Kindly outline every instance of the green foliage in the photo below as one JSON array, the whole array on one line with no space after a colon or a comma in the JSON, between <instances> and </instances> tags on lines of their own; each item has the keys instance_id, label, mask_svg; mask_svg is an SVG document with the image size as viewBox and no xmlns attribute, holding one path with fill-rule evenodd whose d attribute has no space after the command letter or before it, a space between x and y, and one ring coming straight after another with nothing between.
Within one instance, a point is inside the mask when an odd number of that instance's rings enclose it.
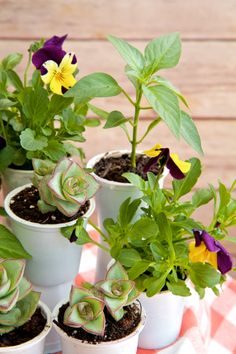
<instances>
[{"instance_id":1,"label":"green foliage","mask_svg":"<svg viewBox=\"0 0 236 354\"><path fill-rule=\"evenodd\" d=\"M50 161L37 159L33 160L34 172L33 182L35 186L39 190L40 198L38 205L41 212L45 213L52 210L57 209L65 215L70 217L76 214L81 206L95 194L98 189L98 185L94 178L82 168L80 166L76 161L71 158L63 158L55 165Z\"/></svg>"},{"instance_id":2,"label":"green foliage","mask_svg":"<svg viewBox=\"0 0 236 354\"><path fill-rule=\"evenodd\" d=\"M32 290L32 286L23 276L25 265L25 261L21 260L12 260L2 260L0 263L0 335L11 331L27 322L31 317L35 311L39 300L40 294Z\"/></svg>"},{"instance_id":3,"label":"green foliage","mask_svg":"<svg viewBox=\"0 0 236 354\"><path fill-rule=\"evenodd\" d=\"M105 324L106 319L104 313L105 305L108 311L117 322L124 316L124 311L123 307L129 305L138 297L139 293L135 287L135 283L129 280L125 270L120 263L116 262L110 268L107 273L105 280L97 282L94 286L88 283L84 284L84 287L78 287L72 286L70 294L70 298L69 305L64 314L64 323L70 327L81 328L90 333L104 336Z\"/></svg>"},{"instance_id":4,"label":"green foliage","mask_svg":"<svg viewBox=\"0 0 236 354\"><path fill-rule=\"evenodd\" d=\"M14 234L3 225L0 225L0 258L5 259L11 258L18 259L26 259L31 258L30 254L25 250L19 241Z\"/></svg>"}]
</instances>

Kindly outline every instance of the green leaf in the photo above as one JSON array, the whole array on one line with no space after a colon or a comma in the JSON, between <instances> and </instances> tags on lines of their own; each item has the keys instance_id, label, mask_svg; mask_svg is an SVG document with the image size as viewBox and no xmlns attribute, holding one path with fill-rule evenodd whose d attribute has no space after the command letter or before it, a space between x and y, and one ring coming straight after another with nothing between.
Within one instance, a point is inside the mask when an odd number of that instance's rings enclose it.
<instances>
[{"instance_id":1,"label":"green leaf","mask_svg":"<svg viewBox=\"0 0 236 354\"><path fill-rule=\"evenodd\" d=\"M10 107L14 106L17 103L15 102L14 102L6 98L2 98L1 100L0 98L0 110L5 110L9 108Z\"/></svg>"},{"instance_id":2,"label":"green leaf","mask_svg":"<svg viewBox=\"0 0 236 354\"><path fill-rule=\"evenodd\" d=\"M153 120L148 126L146 131L142 137L139 141L138 143L141 143L144 139L149 133L151 131L155 128L155 126L161 122L161 118L156 118L158 119Z\"/></svg>"},{"instance_id":3,"label":"green leaf","mask_svg":"<svg viewBox=\"0 0 236 354\"><path fill-rule=\"evenodd\" d=\"M103 73L97 72L84 77L80 80L70 89L63 95L66 97L76 97L77 103L82 102L86 102L93 98L98 97L109 97L118 95L121 91L121 89L116 81L110 75Z\"/></svg>"},{"instance_id":4,"label":"green leaf","mask_svg":"<svg viewBox=\"0 0 236 354\"><path fill-rule=\"evenodd\" d=\"M126 172L121 175L126 178L129 182L135 186L140 190L144 190L145 188L145 181L138 175L134 173L128 172Z\"/></svg>"},{"instance_id":5,"label":"green leaf","mask_svg":"<svg viewBox=\"0 0 236 354\"><path fill-rule=\"evenodd\" d=\"M107 119L109 115L109 112L106 111L100 108L95 106L90 103L89 102L88 106L90 110L98 116L104 119Z\"/></svg>"},{"instance_id":6,"label":"green leaf","mask_svg":"<svg viewBox=\"0 0 236 354\"><path fill-rule=\"evenodd\" d=\"M143 217L141 218L133 224L129 232L128 233L129 237L134 240L140 239L145 240L143 239L147 239L156 235L158 230L157 226L154 220L148 217Z\"/></svg>"},{"instance_id":7,"label":"green leaf","mask_svg":"<svg viewBox=\"0 0 236 354\"><path fill-rule=\"evenodd\" d=\"M174 295L181 296L190 296L191 294L190 290L187 286L185 282L185 281L178 279L177 282L171 281L173 282L167 282L166 284L168 288Z\"/></svg>"},{"instance_id":8,"label":"green leaf","mask_svg":"<svg viewBox=\"0 0 236 354\"><path fill-rule=\"evenodd\" d=\"M48 106L49 102L48 95L47 91L44 88L40 87L36 87L35 89L29 88L27 88L20 93L22 94L19 95L22 102L23 111L27 118L32 122L37 122L37 126L44 123L45 117L47 117L48 113Z\"/></svg>"},{"instance_id":9,"label":"green leaf","mask_svg":"<svg viewBox=\"0 0 236 354\"><path fill-rule=\"evenodd\" d=\"M21 132L20 139L21 145L25 150L32 151L42 150L48 145L48 141L46 137L41 135L36 135L36 132L33 130L29 128L28 128Z\"/></svg>"},{"instance_id":10,"label":"green leaf","mask_svg":"<svg viewBox=\"0 0 236 354\"><path fill-rule=\"evenodd\" d=\"M112 111L108 116L106 123L103 128L106 129L115 127L119 126L124 123L129 121L130 120L126 119L122 113L118 111Z\"/></svg>"},{"instance_id":11,"label":"green leaf","mask_svg":"<svg viewBox=\"0 0 236 354\"><path fill-rule=\"evenodd\" d=\"M130 198L127 198L121 205L119 209L118 220L118 221L122 227L126 227L132 220L139 207L141 203L141 200L137 199L136 199L132 201L131 200Z\"/></svg>"},{"instance_id":12,"label":"green leaf","mask_svg":"<svg viewBox=\"0 0 236 354\"><path fill-rule=\"evenodd\" d=\"M220 201L218 211L218 213L222 211L228 204L230 201L230 192L229 192L224 184L220 182L219 185L219 193Z\"/></svg>"},{"instance_id":13,"label":"green leaf","mask_svg":"<svg viewBox=\"0 0 236 354\"><path fill-rule=\"evenodd\" d=\"M184 195L191 191L191 190L196 183L201 173L201 165L200 160L196 158L193 158L189 160L191 162L191 166L190 170L182 180L173 180L172 184L174 191L174 200L177 200Z\"/></svg>"},{"instance_id":14,"label":"green leaf","mask_svg":"<svg viewBox=\"0 0 236 354\"><path fill-rule=\"evenodd\" d=\"M53 95L49 103L49 113L53 115L53 116L56 115L60 114L63 110L72 104L73 100L73 98L69 98L59 95L55 95L57 94Z\"/></svg>"},{"instance_id":15,"label":"green leaf","mask_svg":"<svg viewBox=\"0 0 236 354\"><path fill-rule=\"evenodd\" d=\"M141 72L144 66L144 59L142 53L136 48L131 45L126 41L111 35L107 37L108 39L114 46L126 62L130 67L131 68L138 72Z\"/></svg>"},{"instance_id":16,"label":"green leaf","mask_svg":"<svg viewBox=\"0 0 236 354\"><path fill-rule=\"evenodd\" d=\"M138 251L134 249L121 249L120 253L118 257L118 261L123 265L126 267L132 267L133 265L141 260L141 257Z\"/></svg>"},{"instance_id":17,"label":"green leaf","mask_svg":"<svg viewBox=\"0 0 236 354\"><path fill-rule=\"evenodd\" d=\"M12 232L7 229L4 225L0 225L0 258L9 259L9 258L20 259L27 259L31 258L31 256L23 247L19 241Z\"/></svg>"},{"instance_id":18,"label":"green leaf","mask_svg":"<svg viewBox=\"0 0 236 354\"><path fill-rule=\"evenodd\" d=\"M144 285L146 288L147 289L146 294L148 297L151 297L160 292L163 287L165 286L167 274L166 273L161 276L162 277L157 278L155 277L151 277L147 278L144 282Z\"/></svg>"},{"instance_id":19,"label":"green leaf","mask_svg":"<svg viewBox=\"0 0 236 354\"><path fill-rule=\"evenodd\" d=\"M156 219L157 225L158 223L159 232L161 239L165 241L173 248L172 241L172 231L170 225L170 223L166 216L162 211L161 213L157 215Z\"/></svg>"},{"instance_id":20,"label":"green leaf","mask_svg":"<svg viewBox=\"0 0 236 354\"><path fill-rule=\"evenodd\" d=\"M209 264L205 262L205 264L197 262L198 263L192 263L189 272L190 278L193 283L199 287L203 289L207 287L212 288L216 286L216 285L220 283L221 274Z\"/></svg>"},{"instance_id":21,"label":"green leaf","mask_svg":"<svg viewBox=\"0 0 236 354\"><path fill-rule=\"evenodd\" d=\"M15 154L16 150L12 147L8 145L9 146L7 146L0 150L0 171L4 171L13 161Z\"/></svg>"},{"instance_id":22,"label":"green leaf","mask_svg":"<svg viewBox=\"0 0 236 354\"><path fill-rule=\"evenodd\" d=\"M157 75L153 77L152 80L154 79L156 83L157 83L162 86L164 86L170 90L183 102L185 106L189 108L189 106L185 98L179 91L176 87L174 87L170 81L160 76Z\"/></svg>"},{"instance_id":23,"label":"green leaf","mask_svg":"<svg viewBox=\"0 0 236 354\"><path fill-rule=\"evenodd\" d=\"M209 188L203 188L198 190L193 194L192 198L192 202L196 208L197 208L203 205L208 203L209 201L213 199L214 196L212 190Z\"/></svg>"},{"instance_id":24,"label":"green leaf","mask_svg":"<svg viewBox=\"0 0 236 354\"><path fill-rule=\"evenodd\" d=\"M20 63L22 59L23 55L19 53L14 53L10 54L2 60L2 67L6 70L12 69Z\"/></svg>"},{"instance_id":25,"label":"green leaf","mask_svg":"<svg viewBox=\"0 0 236 354\"><path fill-rule=\"evenodd\" d=\"M195 150L201 155L204 155L201 144L201 140L197 129L191 117L185 112L181 111L180 126L180 134L187 143Z\"/></svg>"},{"instance_id":26,"label":"green leaf","mask_svg":"<svg viewBox=\"0 0 236 354\"><path fill-rule=\"evenodd\" d=\"M23 84L20 78L16 72L12 70L8 70L7 73L9 79L11 83L16 89L17 91L21 91L23 88Z\"/></svg>"},{"instance_id":27,"label":"green leaf","mask_svg":"<svg viewBox=\"0 0 236 354\"><path fill-rule=\"evenodd\" d=\"M43 153L50 159L53 161L57 162L59 160L63 157L66 156L66 151L63 144L55 140L49 140L46 148L43 149Z\"/></svg>"},{"instance_id":28,"label":"green leaf","mask_svg":"<svg viewBox=\"0 0 236 354\"><path fill-rule=\"evenodd\" d=\"M173 134L179 139L180 133L180 110L178 100L176 96L168 89L165 87L156 85L151 87L147 87L143 86L143 90L144 94L152 108L158 113L160 117L167 125Z\"/></svg>"},{"instance_id":29,"label":"green leaf","mask_svg":"<svg viewBox=\"0 0 236 354\"><path fill-rule=\"evenodd\" d=\"M74 113L72 109L68 108L69 109L65 109L63 113L63 121L66 132L71 135L80 134L84 132L85 130L84 126L83 126L85 119L84 117L75 113Z\"/></svg>"},{"instance_id":30,"label":"green leaf","mask_svg":"<svg viewBox=\"0 0 236 354\"><path fill-rule=\"evenodd\" d=\"M85 120L84 125L90 127L96 127L100 125L101 123L99 119L95 119L89 118Z\"/></svg>"},{"instance_id":31,"label":"green leaf","mask_svg":"<svg viewBox=\"0 0 236 354\"><path fill-rule=\"evenodd\" d=\"M174 34L165 35L155 39L149 42L145 49L144 57L145 55L146 64L149 68L150 72L153 73L160 69L173 67L177 65L179 61L181 53L181 44L180 37L178 33L172 33Z\"/></svg>"},{"instance_id":32,"label":"green leaf","mask_svg":"<svg viewBox=\"0 0 236 354\"><path fill-rule=\"evenodd\" d=\"M129 279L134 280L146 271L149 267L151 263L150 261L145 260L141 260L135 264L127 271L129 278Z\"/></svg>"}]
</instances>

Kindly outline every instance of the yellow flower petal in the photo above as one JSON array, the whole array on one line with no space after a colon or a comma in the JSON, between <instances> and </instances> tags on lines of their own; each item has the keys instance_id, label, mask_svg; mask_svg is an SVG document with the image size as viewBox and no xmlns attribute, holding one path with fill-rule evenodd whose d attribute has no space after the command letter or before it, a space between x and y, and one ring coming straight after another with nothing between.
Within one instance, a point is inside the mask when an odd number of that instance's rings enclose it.
<instances>
[{"instance_id":1,"label":"yellow flower petal","mask_svg":"<svg viewBox=\"0 0 236 354\"><path fill-rule=\"evenodd\" d=\"M76 71L77 63L73 64L72 63L72 62L74 54L72 53L67 53L63 58L59 66L59 68L63 75L68 75L74 73L75 69Z\"/></svg>"},{"instance_id":2,"label":"yellow flower petal","mask_svg":"<svg viewBox=\"0 0 236 354\"><path fill-rule=\"evenodd\" d=\"M191 167L191 163L189 162L187 162L180 160L177 154L170 154L170 156L179 169L184 173L190 172L189 171Z\"/></svg>"},{"instance_id":3,"label":"yellow flower petal","mask_svg":"<svg viewBox=\"0 0 236 354\"><path fill-rule=\"evenodd\" d=\"M163 147L159 144L155 144L150 150L146 150L145 149L144 154L150 157L154 157L158 156L161 152L160 149Z\"/></svg>"},{"instance_id":4,"label":"yellow flower petal","mask_svg":"<svg viewBox=\"0 0 236 354\"><path fill-rule=\"evenodd\" d=\"M217 253L215 252L211 252L208 250L203 242L201 242L200 246L195 247L195 242L191 242L189 245L189 258L191 262L195 262L208 263L212 265L216 270L217 268Z\"/></svg>"},{"instance_id":5,"label":"yellow flower petal","mask_svg":"<svg viewBox=\"0 0 236 354\"><path fill-rule=\"evenodd\" d=\"M58 67L57 63L51 60L47 60L43 65L47 70L47 73L41 76L42 79L45 84L49 84L53 78L56 73L58 69Z\"/></svg>"},{"instance_id":6,"label":"yellow flower petal","mask_svg":"<svg viewBox=\"0 0 236 354\"><path fill-rule=\"evenodd\" d=\"M51 81L50 84L50 90L54 93L60 95L64 94L62 92L62 86L63 86L60 80L59 81L56 75L55 75Z\"/></svg>"},{"instance_id":7,"label":"yellow flower petal","mask_svg":"<svg viewBox=\"0 0 236 354\"><path fill-rule=\"evenodd\" d=\"M68 89L74 86L76 82L76 80L73 75L69 75L65 77L64 76L62 82L62 86L66 88L67 89Z\"/></svg>"}]
</instances>

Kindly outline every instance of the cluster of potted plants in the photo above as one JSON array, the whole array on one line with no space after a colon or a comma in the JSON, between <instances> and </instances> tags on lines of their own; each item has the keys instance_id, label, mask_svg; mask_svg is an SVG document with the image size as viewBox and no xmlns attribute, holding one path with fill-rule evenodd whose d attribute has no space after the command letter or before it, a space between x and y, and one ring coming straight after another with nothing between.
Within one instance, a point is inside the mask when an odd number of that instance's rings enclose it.
<instances>
[{"instance_id":1,"label":"cluster of potted plants","mask_svg":"<svg viewBox=\"0 0 236 354\"><path fill-rule=\"evenodd\" d=\"M124 40L111 36L107 37L126 61L125 72L135 90L135 100L107 73L93 73L77 80L77 60L74 53L66 53L62 48L66 37L53 37L45 42L41 41L30 46L28 63L22 81L14 69L21 59L21 55L13 54L2 60L0 67L0 144L0 168L3 180L4 208L10 222L12 232L0 224L0 348L0 353L9 353L9 342L5 341L4 332L8 331L11 339L24 326L29 324L34 313L39 311L45 321L40 335L36 334L34 342L41 343L40 349L32 349L35 354L43 352L42 338L49 332L51 320L46 320L46 310L37 305L40 291L43 300L53 312L54 333L50 331L51 341L47 346L47 351L59 351L56 332L61 336L63 353L67 354L97 352L136 353L139 333L139 345L144 348L160 348L173 342L179 334L184 306L184 298L196 291L202 299L208 287L218 294L228 272L232 269L232 259L221 243L222 239L232 240L227 233L227 228L236 224L236 201L232 196L236 180L229 189L220 182L217 193L212 186L198 190L186 202L186 195L191 192L201 173L201 163L196 157L182 162L178 156L159 144L144 152L137 149L152 129L164 122L177 138L182 137L197 153L203 154L198 132L190 116L180 108L180 101L188 107L187 101L169 81L157 74L159 70L173 67L178 63L181 52L181 43L178 34L172 34L152 40L146 47L144 54ZM96 156L84 168L84 153L80 144L84 142L83 133L87 127L98 126L104 119L106 129L120 126L130 142L130 150L115 151ZM71 286L79 268L82 246L88 242L99 246L95 285L86 283L79 287ZM120 94L127 98L134 110L132 118L116 110L107 112L91 103L94 98L115 96ZM198 207L213 201L213 216L208 226L195 219L193 214ZM139 136L139 124L140 112L153 109L158 115L150 124L143 136ZM87 221L101 234L100 242L94 241L86 230ZM163 180L168 173L173 177L172 188L168 189L163 188ZM96 203L98 225L90 220ZM31 60L35 67L31 80L27 80ZM95 113L99 119L87 118L89 110ZM32 291L29 283L23 276L23 271L37 291ZM22 347L22 353L31 352ZM13 343L20 348L23 344ZM31 343L31 337L25 343Z\"/></svg>"}]
</instances>

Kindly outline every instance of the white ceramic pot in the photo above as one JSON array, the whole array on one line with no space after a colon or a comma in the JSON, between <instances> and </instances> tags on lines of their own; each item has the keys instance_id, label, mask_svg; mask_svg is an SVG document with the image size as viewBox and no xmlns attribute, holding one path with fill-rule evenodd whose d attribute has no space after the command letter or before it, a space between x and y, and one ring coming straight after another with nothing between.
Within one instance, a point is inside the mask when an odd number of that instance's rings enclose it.
<instances>
[{"instance_id":1,"label":"white ceramic pot","mask_svg":"<svg viewBox=\"0 0 236 354\"><path fill-rule=\"evenodd\" d=\"M32 259L27 260L25 274L36 286L53 286L72 281L78 272L79 268L82 247L70 242L61 235L60 229L66 226L70 226L74 224L76 220L67 223L53 224L40 224L27 221L20 218L13 213L9 206L12 198L18 193L30 185L26 185L17 188L9 193L5 199L4 207L10 219L11 227L13 232L21 242L24 248L32 255ZM95 208L95 203L92 198L90 201L90 207L88 211L84 216L85 220L91 216Z\"/></svg>"},{"instance_id":2,"label":"white ceramic pot","mask_svg":"<svg viewBox=\"0 0 236 354\"><path fill-rule=\"evenodd\" d=\"M70 337L63 331L53 322L53 325L60 337L62 345L62 350L63 354L136 354L137 350L138 340L139 335L143 328L145 323L146 317L145 313L143 310L141 320L137 328L129 335L123 338L116 341L104 342L99 343L95 345L87 343L77 339ZM57 319L59 308L66 302L62 300L55 308L53 312L53 319Z\"/></svg>"},{"instance_id":3,"label":"white ceramic pot","mask_svg":"<svg viewBox=\"0 0 236 354\"><path fill-rule=\"evenodd\" d=\"M148 298L145 293L142 293L139 298L140 301L146 312L147 320L144 329L140 335L138 344L140 348L149 349L159 349L171 344L176 340L180 332L182 321L185 303L185 298L183 297L173 295L170 291L165 291Z\"/></svg>"},{"instance_id":4,"label":"white ceramic pot","mask_svg":"<svg viewBox=\"0 0 236 354\"><path fill-rule=\"evenodd\" d=\"M9 168L8 168L1 174L2 176L2 185L3 195L4 197L11 191L16 188L26 184L31 183L33 175L33 170L24 170Z\"/></svg>"},{"instance_id":5,"label":"white ceramic pot","mask_svg":"<svg viewBox=\"0 0 236 354\"><path fill-rule=\"evenodd\" d=\"M1 347L0 350L0 354L44 354L44 351L45 339L50 330L52 326L51 312L48 308L44 303L40 301L39 303L39 307L41 308L43 314L47 320L46 324L43 330L39 335L32 339L27 342L23 343L19 345L7 347Z\"/></svg>"},{"instance_id":6,"label":"white ceramic pot","mask_svg":"<svg viewBox=\"0 0 236 354\"><path fill-rule=\"evenodd\" d=\"M123 201L130 197L132 200L140 197L142 194L136 187L129 183L125 183L110 181L100 177L94 173L92 174L98 183L99 183L100 187L95 196L97 216L98 220L98 224L104 233L103 223L106 218L111 218L115 220L117 219L119 208ZM110 256L99 248L97 256L96 275L96 280L103 279L105 274L107 265L110 260ZM99 160L105 156L109 157L113 156L114 157L124 154L131 153L127 150L119 150L117 151L112 151L108 153L104 153L97 155L88 161L87 167L93 169L95 165ZM159 183L160 187L164 187L163 186L164 179L168 173L168 170L165 170L162 177L160 178ZM141 213L141 207L140 210Z\"/></svg>"}]
</instances>

